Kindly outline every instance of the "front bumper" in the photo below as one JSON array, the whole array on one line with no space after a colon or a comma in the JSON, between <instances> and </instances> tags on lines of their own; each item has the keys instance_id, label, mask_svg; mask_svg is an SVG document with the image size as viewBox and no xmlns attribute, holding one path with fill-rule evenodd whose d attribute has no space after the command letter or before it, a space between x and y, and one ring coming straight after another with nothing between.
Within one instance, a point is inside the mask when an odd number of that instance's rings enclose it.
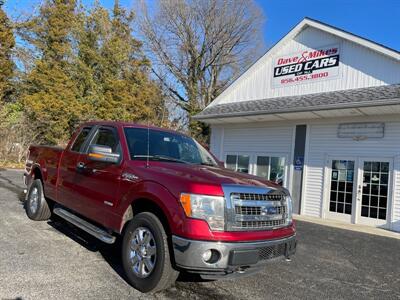
<instances>
[{"instance_id":1,"label":"front bumper","mask_svg":"<svg viewBox=\"0 0 400 300\"><path fill-rule=\"evenodd\" d=\"M239 242L235 243L191 240L175 236L171 237L174 251L175 262L177 266L191 272L199 273L210 278L238 273L244 273L251 269L258 269L271 260L275 260L281 258L288 258L296 252L296 234L292 236L280 239L264 241L250 242ZM205 250L213 249L219 252L220 255L219 260L214 263L208 263L203 260L202 256Z\"/></svg>"}]
</instances>

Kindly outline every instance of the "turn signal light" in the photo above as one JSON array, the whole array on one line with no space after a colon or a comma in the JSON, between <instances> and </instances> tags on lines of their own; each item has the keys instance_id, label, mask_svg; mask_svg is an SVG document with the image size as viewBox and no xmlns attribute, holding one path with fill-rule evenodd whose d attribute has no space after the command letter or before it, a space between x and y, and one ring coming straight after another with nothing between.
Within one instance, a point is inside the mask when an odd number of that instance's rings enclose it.
<instances>
[{"instance_id":1,"label":"turn signal light","mask_svg":"<svg viewBox=\"0 0 400 300\"><path fill-rule=\"evenodd\" d=\"M183 192L180 196L180 201L187 217L191 217L192 213L191 208L190 194L183 194Z\"/></svg>"},{"instance_id":2,"label":"turn signal light","mask_svg":"<svg viewBox=\"0 0 400 300\"><path fill-rule=\"evenodd\" d=\"M104 155L97 153L89 153L89 157L98 158L104 158Z\"/></svg>"}]
</instances>

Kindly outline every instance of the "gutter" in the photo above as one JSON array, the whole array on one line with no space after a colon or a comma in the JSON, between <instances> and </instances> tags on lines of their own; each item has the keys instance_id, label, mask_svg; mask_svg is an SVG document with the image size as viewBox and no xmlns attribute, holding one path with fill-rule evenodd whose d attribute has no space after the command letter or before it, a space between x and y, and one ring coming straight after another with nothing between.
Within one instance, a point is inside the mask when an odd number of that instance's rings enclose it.
<instances>
[{"instance_id":1,"label":"gutter","mask_svg":"<svg viewBox=\"0 0 400 300\"><path fill-rule=\"evenodd\" d=\"M296 108L296 107L283 110L272 110L250 111L242 111L229 113L225 113L205 115L198 114L192 117L193 119L198 120L203 120L220 118L241 117L250 116L265 115L269 115L281 113L300 112L318 111L325 110L332 110L336 109L368 107L381 106L386 106L400 104L400 98L393 98L393 99L371 102L373 101L363 101L355 103L345 103L315 106L306 107L302 109ZM223 105L229 105L228 103ZM378 103L383 102L385 103Z\"/></svg>"}]
</instances>

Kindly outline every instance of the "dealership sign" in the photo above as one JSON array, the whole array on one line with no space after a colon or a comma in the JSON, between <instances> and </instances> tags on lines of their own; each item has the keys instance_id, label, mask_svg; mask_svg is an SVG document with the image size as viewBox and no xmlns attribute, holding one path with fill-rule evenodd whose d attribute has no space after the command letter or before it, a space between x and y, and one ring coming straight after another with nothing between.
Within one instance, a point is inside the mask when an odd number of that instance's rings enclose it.
<instances>
[{"instance_id":1,"label":"dealership sign","mask_svg":"<svg viewBox=\"0 0 400 300\"><path fill-rule=\"evenodd\" d=\"M339 76L339 46L330 46L316 49L307 49L291 54L279 56L274 59L273 66L273 87L282 87L295 84L306 83L335 78Z\"/></svg>"}]
</instances>

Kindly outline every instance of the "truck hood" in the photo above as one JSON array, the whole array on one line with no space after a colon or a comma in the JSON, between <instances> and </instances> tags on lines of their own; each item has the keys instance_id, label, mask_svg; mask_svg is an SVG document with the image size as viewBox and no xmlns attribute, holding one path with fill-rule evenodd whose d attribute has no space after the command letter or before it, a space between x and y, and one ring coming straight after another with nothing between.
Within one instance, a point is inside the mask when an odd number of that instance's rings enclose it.
<instances>
[{"instance_id":1,"label":"truck hood","mask_svg":"<svg viewBox=\"0 0 400 300\"><path fill-rule=\"evenodd\" d=\"M196 165L167 162L150 162L143 175L163 185L170 190L173 194L178 195L182 192L202 193L213 194L222 194L221 184L232 184L263 187L281 190L283 188L279 185L259 177L243 173L236 172L232 170L216 166Z\"/></svg>"}]
</instances>

